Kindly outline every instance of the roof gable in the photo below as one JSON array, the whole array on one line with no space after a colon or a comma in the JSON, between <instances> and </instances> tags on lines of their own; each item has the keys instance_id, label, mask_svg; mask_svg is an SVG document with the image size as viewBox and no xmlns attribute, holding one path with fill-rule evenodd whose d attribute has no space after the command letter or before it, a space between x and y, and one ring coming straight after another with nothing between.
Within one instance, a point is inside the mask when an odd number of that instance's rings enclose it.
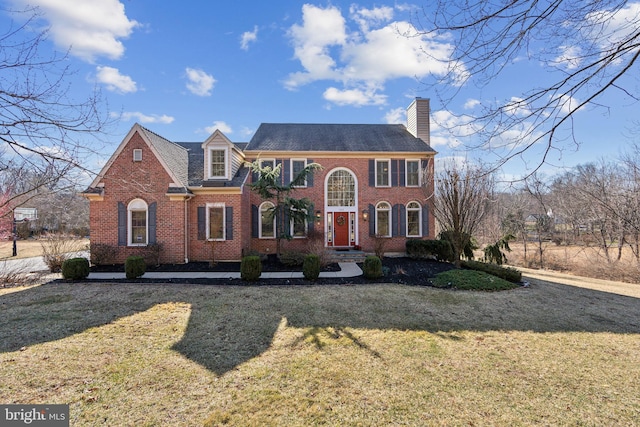
<instances>
[{"instance_id":1,"label":"roof gable","mask_svg":"<svg viewBox=\"0 0 640 427\"><path fill-rule=\"evenodd\" d=\"M133 136L138 133L143 140L174 182L176 184L180 186L186 186L188 181L188 153L186 149L156 134L136 123L132 127L126 136L101 170L89 187L96 187L115 161L121 154Z\"/></svg>"}]
</instances>

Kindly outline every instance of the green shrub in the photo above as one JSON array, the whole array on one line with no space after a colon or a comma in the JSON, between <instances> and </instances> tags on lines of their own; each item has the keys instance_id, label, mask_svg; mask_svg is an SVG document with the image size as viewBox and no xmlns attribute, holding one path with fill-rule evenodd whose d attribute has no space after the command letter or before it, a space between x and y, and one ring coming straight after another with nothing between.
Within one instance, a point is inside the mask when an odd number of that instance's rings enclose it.
<instances>
[{"instance_id":1,"label":"green shrub","mask_svg":"<svg viewBox=\"0 0 640 427\"><path fill-rule=\"evenodd\" d=\"M125 261L125 273L127 279L135 279L143 276L146 271L146 264L144 258L140 256L129 256Z\"/></svg>"},{"instance_id":2,"label":"green shrub","mask_svg":"<svg viewBox=\"0 0 640 427\"><path fill-rule=\"evenodd\" d=\"M297 267L303 265L305 258L305 254L301 252L293 251L286 251L281 253L279 257L280 262L285 265L291 267Z\"/></svg>"},{"instance_id":3,"label":"green shrub","mask_svg":"<svg viewBox=\"0 0 640 427\"><path fill-rule=\"evenodd\" d=\"M522 278L522 273L518 270L514 268L508 267L504 267L497 265L493 264L489 264L477 261L462 261L461 266L468 269L481 271L514 283L520 282Z\"/></svg>"},{"instance_id":4,"label":"green shrub","mask_svg":"<svg viewBox=\"0 0 640 427\"><path fill-rule=\"evenodd\" d=\"M444 261L453 262L453 249L450 242L446 240L430 240L408 239L405 244L407 255L412 258L424 259L425 258L434 258L440 261Z\"/></svg>"},{"instance_id":5,"label":"green shrub","mask_svg":"<svg viewBox=\"0 0 640 427\"><path fill-rule=\"evenodd\" d=\"M458 240L457 236L461 238L460 239L463 243L461 250L460 256L470 260L474 258L474 250L478 248L474 238L467 233L461 232L459 236L458 233L452 230L446 230L441 232L438 236L440 240L449 242L452 248L451 255L451 262L458 261L454 259L454 242Z\"/></svg>"},{"instance_id":6,"label":"green shrub","mask_svg":"<svg viewBox=\"0 0 640 427\"><path fill-rule=\"evenodd\" d=\"M518 287L518 285L481 271L457 269L437 274L432 282L433 286L440 288L452 288L462 290L493 291L509 290Z\"/></svg>"},{"instance_id":7,"label":"green shrub","mask_svg":"<svg viewBox=\"0 0 640 427\"><path fill-rule=\"evenodd\" d=\"M315 280L319 277L321 266L320 257L315 254L309 254L305 256L303 263L303 274L306 280Z\"/></svg>"},{"instance_id":8,"label":"green shrub","mask_svg":"<svg viewBox=\"0 0 640 427\"><path fill-rule=\"evenodd\" d=\"M382 262L380 258L371 255L366 257L363 266L363 273L366 279L375 279L379 278L383 276Z\"/></svg>"},{"instance_id":9,"label":"green shrub","mask_svg":"<svg viewBox=\"0 0 640 427\"><path fill-rule=\"evenodd\" d=\"M116 263L116 258L118 249L117 246L107 244L99 243L90 243L90 260L91 264L96 266L103 265L112 265Z\"/></svg>"},{"instance_id":10,"label":"green shrub","mask_svg":"<svg viewBox=\"0 0 640 427\"><path fill-rule=\"evenodd\" d=\"M246 281L255 281L259 279L261 275L262 267L261 260L259 256L246 256L242 258L241 265L241 278Z\"/></svg>"},{"instance_id":11,"label":"green shrub","mask_svg":"<svg viewBox=\"0 0 640 427\"><path fill-rule=\"evenodd\" d=\"M65 260L62 264L61 270L63 278L67 280L82 280L87 278L90 272L89 261L85 258L79 257Z\"/></svg>"}]
</instances>

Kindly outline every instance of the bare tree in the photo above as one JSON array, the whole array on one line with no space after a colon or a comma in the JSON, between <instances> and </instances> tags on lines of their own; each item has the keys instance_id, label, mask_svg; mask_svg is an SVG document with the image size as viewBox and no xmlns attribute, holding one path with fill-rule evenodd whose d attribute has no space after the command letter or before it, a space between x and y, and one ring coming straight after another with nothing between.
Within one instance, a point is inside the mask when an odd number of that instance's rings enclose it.
<instances>
[{"instance_id":1,"label":"bare tree","mask_svg":"<svg viewBox=\"0 0 640 427\"><path fill-rule=\"evenodd\" d=\"M454 259L457 264L465 252L488 210L495 183L494 176L484 168L467 162L460 166L452 162L444 166L443 170L433 175L435 182L425 182L425 191L427 198L433 199L434 214L443 232L447 232L451 238L454 254ZM427 189L433 188L432 193Z\"/></svg>"},{"instance_id":2,"label":"bare tree","mask_svg":"<svg viewBox=\"0 0 640 427\"><path fill-rule=\"evenodd\" d=\"M618 91L635 101L639 100L637 80L640 49L640 8L637 3L624 0L495 1L475 0L462 1L436 0L414 16L423 33L436 37L445 34L453 50L449 63L449 73L432 87L446 110L462 85L471 84L482 87L501 78L519 58L543 64L546 72L529 85L524 84L522 93L511 99L482 104L482 111L474 116L465 116L465 134L474 129L480 147L496 149L500 156L498 166L530 149L536 144L545 146L538 167L543 163L552 148L565 148L567 144L579 145L573 136L573 117L578 110L587 106L600 107L601 99L606 92Z\"/></svg>"},{"instance_id":3,"label":"bare tree","mask_svg":"<svg viewBox=\"0 0 640 427\"><path fill-rule=\"evenodd\" d=\"M544 242L550 238L553 225L553 212L549 203L550 195L549 197L550 189L545 178L536 173L534 173L527 178L523 184L524 191L528 193L534 203L533 207L535 210L529 216L535 233L535 237L538 244L538 251L540 268L544 268Z\"/></svg>"},{"instance_id":4,"label":"bare tree","mask_svg":"<svg viewBox=\"0 0 640 427\"><path fill-rule=\"evenodd\" d=\"M0 193L10 194L0 202L0 216L7 216L15 206L19 206L41 188L72 188L76 183L69 177L72 171L83 168L82 163L84 158L95 150L96 138L106 125L106 112L99 111L102 105L99 93L94 91L80 102L72 98L67 80L73 74L66 62L66 55L54 54L46 56L41 54L41 48L47 37L47 32L32 33L34 21L37 16L37 8L14 13L27 14L31 17L22 25L15 24L0 34L0 173L3 177L0 183ZM35 179L24 181L21 175L27 172Z\"/></svg>"}]
</instances>

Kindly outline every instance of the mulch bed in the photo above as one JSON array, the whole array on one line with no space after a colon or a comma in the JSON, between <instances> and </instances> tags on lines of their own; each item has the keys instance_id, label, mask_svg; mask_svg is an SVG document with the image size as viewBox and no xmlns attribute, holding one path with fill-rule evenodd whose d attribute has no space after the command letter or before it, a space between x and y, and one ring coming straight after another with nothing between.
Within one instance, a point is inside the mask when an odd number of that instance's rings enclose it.
<instances>
[{"instance_id":1,"label":"mulch bed","mask_svg":"<svg viewBox=\"0 0 640 427\"><path fill-rule=\"evenodd\" d=\"M388 257L383 259L383 267L386 272L385 276L376 280L367 279L363 276L344 278L320 278L314 282L303 279L261 279L256 282L246 282L240 279L147 279L143 277L132 281L143 283L183 283L206 284L255 285L297 285L352 284L393 283L421 286L430 285L429 279L442 272L456 268L453 264L431 260L417 260L405 257ZM150 268L146 271L153 272L236 272L240 271L240 262L220 262L212 267L206 262L192 262L187 264L168 264ZM302 271L301 267L296 269L283 265L277 261L263 262L263 272L294 271ZM123 272L125 268L121 265L114 266L93 266L91 272ZM321 271L339 271L339 264L330 264Z\"/></svg>"}]
</instances>

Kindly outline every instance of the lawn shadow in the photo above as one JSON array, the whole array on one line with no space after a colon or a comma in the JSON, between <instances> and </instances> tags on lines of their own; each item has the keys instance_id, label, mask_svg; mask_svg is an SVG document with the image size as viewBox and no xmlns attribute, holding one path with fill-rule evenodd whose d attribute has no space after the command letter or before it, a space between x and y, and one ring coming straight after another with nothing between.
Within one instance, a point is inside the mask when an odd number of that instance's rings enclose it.
<instances>
[{"instance_id":1,"label":"lawn shadow","mask_svg":"<svg viewBox=\"0 0 640 427\"><path fill-rule=\"evenodd\" d=\"M185 334L172 348L220 376L268 350L282 319L286 317L288 326L302 329L300 340L315 339L317 351L323 351L321 334L336 334L352 342L364 351L375 352L370 345L358 338L357 329L388 330L421 330L451 339L460 339L458 331L486 331L581 332L640 333L640 299L557 284L536 284L531 287L496 293L467 292L398 285L314 286L235 286L120 284L75 284L56 282L0 296L0 352L11 352L37 344L59 340L146 310L159 304L175 302L190 303L191 312Z\"/></svg>"}]
</instances>

